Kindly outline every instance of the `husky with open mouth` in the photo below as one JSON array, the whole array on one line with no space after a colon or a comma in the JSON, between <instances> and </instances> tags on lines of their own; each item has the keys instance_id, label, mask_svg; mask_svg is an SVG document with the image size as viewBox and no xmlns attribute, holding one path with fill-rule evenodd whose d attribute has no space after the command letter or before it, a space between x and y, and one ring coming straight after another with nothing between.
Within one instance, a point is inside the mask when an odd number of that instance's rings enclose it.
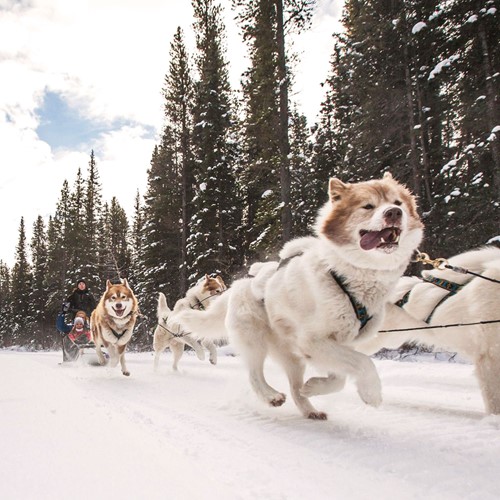
<instances>
[{"instance_id":1,"label":"husky with open mouth","mask_svg":"<svg viewBox=\"0 0 500 500\"><path fill-rule=\"evenodd\" d=\"M355 350L356 343L375 334L382 323L387 298L408 264L423 235L423 226L418 215L415 199L410 192L387 173L382 179L350 184L334 179L329 181L329 200L320 211L316 223L316 236L293 240L285 245L280 254L281 262L261 264L254 277L239 280L205 312L187 311L178 316L184 327L200 336L220 337L226 335L239 351L248 366L251 385L259 397L270 405L279 406L285 402L285 395L269 385L264 376L264 361L269 354L281 364L287 374L293 399L303 415L312 419L326 419L326 414L313 407L308 397L342 389L347 376L354 378L359 395L365 403L375 406L381 403L381 383L374 364L369 357ZM311 378L304 384L305 369L308 364L316 368L321 376Z\"/></svg>"},{"instance_id":2,"label":"husky with open mouth","mask_svg":"<svg viewBox=\"0 0 500 500\"><path fill-rule=\"evenodd\" d=\"M123 375L128 376L130 375L125 362L125 353L126 347L132 336L138 313L138 302L126 279L124 279L118 284L113 284L108 280L106 286L106 290L102 296L99 303L91 316L91 329L93 340L96 346L96 351L100 364L104 365L106 361L101 349L104 345L110 357L110 366L114 367L120 362Z\"/></svg>"}]
</instances>

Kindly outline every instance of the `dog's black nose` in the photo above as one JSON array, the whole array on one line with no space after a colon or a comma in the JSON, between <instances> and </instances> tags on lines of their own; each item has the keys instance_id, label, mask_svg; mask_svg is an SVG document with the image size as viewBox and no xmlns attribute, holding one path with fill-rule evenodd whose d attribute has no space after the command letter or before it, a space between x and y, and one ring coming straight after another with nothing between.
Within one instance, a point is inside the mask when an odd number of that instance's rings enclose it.
<instances>
[{"instance_id":1,"label":"dog's black nose","mask_svg":"<svg viewBox=\"0 0 500 500\"><path fill-rule=\"evenodd\" d=\"M400 221L402 217L402 210L398 207L391 207L384 212L384 218L388 223L393 224L396 222Z\"/></svg>"},{"instance_id":2,"label":"dog's black nose","mask_svg":"<svg viewBox=\"0 0 500 500\"><path fill-rule=\"evenodd\" d=\"M120 303L116 303L115 306L116 310L117 308L118 310L122 308L122 304Z\"/></svg>"}]
</instances>

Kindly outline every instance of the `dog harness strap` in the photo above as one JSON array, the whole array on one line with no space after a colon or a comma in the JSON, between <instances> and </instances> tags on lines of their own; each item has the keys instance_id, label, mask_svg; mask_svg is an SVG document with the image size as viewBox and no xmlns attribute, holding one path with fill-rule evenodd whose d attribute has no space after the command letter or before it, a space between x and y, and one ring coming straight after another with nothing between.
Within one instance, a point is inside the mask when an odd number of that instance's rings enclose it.
<instances>
[{"instance_id":1,"label":"dog harness strap","mask_svg":"<svg viewBox=\"0 0 500 500\"><path fill-rule=\"evenodd\" d=\"M454 295L463 288L466 284L459 284L443 279L430 276L423 277L423 281L430 283L443 289L450 292L446 295L437 303L428 316L425 321L428 325L431 320L434 313L441 304L450 297Z\"/></svg>"},{"instance_id":2,"label":"dog harness strap","mask_svg":"<svg viewBox=\"0 0 500 500\"><path fill-rule=\"evenodd\" d=\"M360 329L362 329L368 322L371 318L368 314L366 307L364 306L355 299L349 291L346 286L344 278L338 275L332 270L329 271L331 275L337 284L348 297L351 303L357 318L360 322L361 326Z\"/></svg>"},{"instance_id":3,"label":"dog harness strap","mask_svg":"<svg viewBox=\"0 0 500 500\"><path fill-rule=\"evenodd\" d=\"M126 330L125 330L120 334L119 334L112 329L110 328L111 331L116 338L119 339L128 331Z\"/></svg>"},{"instance_id":4,"label":"dog harness strap","mask_svg":"<svg viewBox=\"0 0 500 500\"><path fill-rule=\"evenodd\" d=\"M447 291L451 294L455 294L456 293L463 288L464 284L459 284L443 279L431 276L427 276L423 278L423 281L433 284Z\"/></svg>"},{"instance_id":5,"label":"dog harness strap","mask_svg":"<svg viewBox=\"0 0 500 500\"><path fill-rule=\"evenodd\" d=\"M449 293L442 298L434 307L428 316L425 320L426 323L429 324L435 311L445 300L454 295L464 287L468 282L463 284L458 284L444 279L431 276L422 277L422 281L432 284L441 288L449 292ZM402 307L408 302L411 290L410 289L399 301L395 302L398 307Z\"/></svg>"}]
</instances>

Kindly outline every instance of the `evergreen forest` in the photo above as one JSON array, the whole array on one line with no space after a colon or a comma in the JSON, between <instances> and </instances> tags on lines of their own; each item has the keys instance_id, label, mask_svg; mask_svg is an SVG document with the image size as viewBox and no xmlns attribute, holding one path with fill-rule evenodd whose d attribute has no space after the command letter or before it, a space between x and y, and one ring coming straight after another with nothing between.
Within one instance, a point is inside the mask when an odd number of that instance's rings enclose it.
<instances>
[{"instance_id":1,"label":"evergreen forest","mask_svg":"<svg viewBox=\"0 0 500 500\"><path fill-rule=\"evenodd\" d=\"M170 307L204 274L220 273L227 284L244 275L252 262L274 259L283 243L294 237L310 234L318 208L327 200L328 179L335 176L348 183L377 178L387 171L417 194L420 213L425 224L425 241L421 249L436 257L447 257L484 244L500 235L500 13L498 0L345 0L341 32L335 33L328 77L322 86L324 97L316 123L308 123L293 98L294 54L287 40L308 30L317 3L313 0L232 0L231 8L238 21L249 63L237 90L230 86L223 9L218 0L193 0L195 49L189 53L181 26L169 42L169 63L163 83L164 126L148 165L136 165L147 172L147 191L137 194L134 213L128 215L116 199L103 200L98 161L91 150L87 169L63 184L48 221L39 216L32 226L32 239L27 242L25 220L21 218L13 268L0 261L0 347L22 346L31 349L49 349L61 343L54 319L79 278L84 278L96 299L103 293L106 281L126 277L138 297L142 314L130 347L137 349L151 349L158 291L166 294Z\"/></svg>"}]
</instances>

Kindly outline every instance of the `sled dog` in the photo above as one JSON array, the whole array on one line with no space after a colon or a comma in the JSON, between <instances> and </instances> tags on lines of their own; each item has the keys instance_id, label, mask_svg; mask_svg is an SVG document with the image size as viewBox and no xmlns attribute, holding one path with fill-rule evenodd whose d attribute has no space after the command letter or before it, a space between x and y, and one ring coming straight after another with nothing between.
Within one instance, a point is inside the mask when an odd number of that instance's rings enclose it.
<instances>
[{"instance_id":1,"label":"sled dog","mask_svg":"<svg viewBox=\"0 0 500 500\"><path fill-rule=\"evenodd\" d=\"M107 350L110 357L109 363L113 368L120 361L122 373L126 376L130 375L125 363L125 353L126 347L132 336L138 312L138 302L126 279L119 284L113 284L108 280L106 284L106 289L91 317L91 331L100 365L104 365L106 361L101 349L103 345Z\"/></svg>"},{"instance_id":2,"label":"sled dog","mask_svg":"<svg viewBox=\"0 0 500 500\"><path fill-rule=\"evenodd\" d=\"M315 226L316 236L290 241L280 252L280 263L272 262L254 266L255 277L239 280L205 312L185 311L178 318L185 328L201 336L219 337L225 334L240 352L248 367L251 386L259 397L272 406L281 406L286 396L269 385L264 376L264 361L269 354L280 363L287 374L293 400L303 415L312 419L327 419L326 414L314 408L308 397L331 391L333 379L342 388L346 375L354 378L360 397L366 403L377 407L381 401L381 383L373 362L369 357L355 350L356 343L375 334L382 323L387 297L406 268L412 255L422 238L423 226L418 215L415 199L408 190L386 173L382 179L350 184L332 178L329 183L329 200L320 211ZM303 379L307 363L328 376L311 378L304 384Z\"/></svg>"},{"instance_id":3,"label":"sled dog","mask_svg":"<svg viewBox=\"0 0 500 500\"><path fill-rule=\"evenodd\" d=\"M153 347L155 352L154 361L154 370L158 370L159 360L162 353L168 346L173 354L173 370L178 370L178 363L183 353L185 344L192 347L200 360L204 359L204 352L200 344L182 329L182 325L175 320L175 315L180 311L188 309L202 310L208 307L215 298L227 289L222 277L205 275L196 285L189 290L184 298L178 300L172 311L168 306L164 293L159 293L157 313L158 323L154 333ZM210 339L202 340L202 345L208 349L210 362L215 365L217 361L217 352L214 344Z\"/></svg>"},{"instance_id":4,"label":"sled dog","mask_svg":"<svg viewBox=\"0 0 500 500\"><path fill-rule=\"evenodd\" d=\"M389 304L382 330L413 328L496 320L500 320L500 284L469 274L459 273L447 268L422 272L422 277L401 277L390 301L399 305ZM363 353L372 354L383 348L397 348L406 342L411 341L459 353L473 362L487 413L500 414L500 323L396 332L380 333L358 347ZM500 249L493 247L486 247L454 256L448 260L449 265L467 270L495 280L500 280Z\"/></svg>"}]
</instances>

